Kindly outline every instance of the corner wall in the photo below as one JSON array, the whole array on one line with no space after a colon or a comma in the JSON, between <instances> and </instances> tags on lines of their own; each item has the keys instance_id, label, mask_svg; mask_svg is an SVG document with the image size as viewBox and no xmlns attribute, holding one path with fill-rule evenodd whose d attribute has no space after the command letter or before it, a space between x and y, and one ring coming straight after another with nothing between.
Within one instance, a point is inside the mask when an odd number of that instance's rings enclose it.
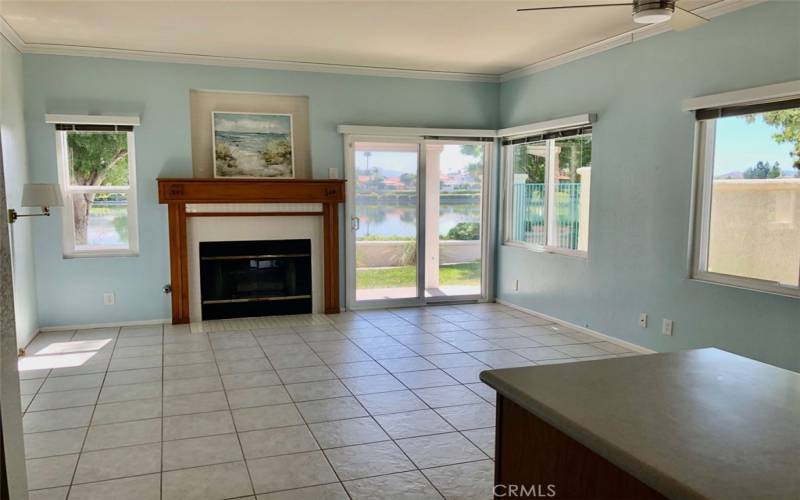
<instances>
[{"instance_id":1,"label":"corner wall","mask_svg":"<svg viewBox=\"0 0 800 500\"><path fill-rule=\"evenodd\" d=\"M501 245L498 254L498 298L662 352L710 345L790 369L800 370L800 300L689 280L688 254L692 184L694 116L680 110L682 99L721 92L800 79L800 2L769 2L713 19L709 25L678 33L668 33L500 85L501 126L505 127L593 111L599 115L593 131L593 163L589 260L533 252ZM662 317L675 320L674 337L659 334ZM649 312L650 324L645 331L638 327L639 312ZM520 292L513 292L514 279L520 279Z\"/></svg>"},{"instance_id":2,"label":"corner wall","mask_svg":"<svg viewBox=\"0 0 800 500\"><path fill-rule=\"evenodd\" d=\"M29 181L26 146L26 134L23 107L24 100L23 67L23 56L4 38L0 37L0 129L7 201L8 207L20 210L20 205L23 185ZM17 341L19 347L25 347L37 332L38 326L38 317L34 260L34 246L32 236L32 219L22 219L9 226L12 249L12 262L14 286Z\"/></svg>"}]
</instances>

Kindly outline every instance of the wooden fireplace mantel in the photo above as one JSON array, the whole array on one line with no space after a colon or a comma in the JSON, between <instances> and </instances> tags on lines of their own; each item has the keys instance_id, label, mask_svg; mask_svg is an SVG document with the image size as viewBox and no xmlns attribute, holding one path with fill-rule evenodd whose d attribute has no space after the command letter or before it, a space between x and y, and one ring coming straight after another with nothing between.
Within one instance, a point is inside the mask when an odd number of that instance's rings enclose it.
<instances>
[{"instance_id":1,"label":"wooden fireplace mantel","mask_svg":"<svg viewBox=\"0 0 800 500\"><path fill-rule=\"evenodd\" d=\"M339 293L339 251L338 204L345 201L344 180L298 180L288 179L272 180L250 179L199 179L157 178L159 203L168 205L170 261L172 296L172 324L189 323L189 307L188 258L186 223L187 216L252 216L321 215L323 219L323 268L324 312L330 314L340 312ZM322 212L246 212L186 213L186 204L206 204L211 203L322 203Z\"/></svg>"}]
</instances>

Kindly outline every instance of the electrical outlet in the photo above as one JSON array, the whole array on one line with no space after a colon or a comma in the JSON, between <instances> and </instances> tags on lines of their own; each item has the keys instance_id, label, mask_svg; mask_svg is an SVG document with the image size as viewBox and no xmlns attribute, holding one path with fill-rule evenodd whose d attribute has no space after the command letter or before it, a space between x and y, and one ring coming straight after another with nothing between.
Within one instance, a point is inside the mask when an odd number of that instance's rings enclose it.
<instances>
[{"instance_id":1,"label":"electrical outlet","mask_svg":"<svg viewBox=\"0 0 800 500\"><path fill-rule=\"evenodd\" d=\"M517 292L519 291L519 281L518 279L514 281L514 291Z\"/></svg>"},{"instance_id":2,"label":"electrical outlet","mask_svg":"<svg viewBox=\"0 0 800 500\"><path fill-rule=\"evenodd\" d=\"M329 169L329 179L338 179L339 177L338 169L334 167L330 168Z\"/></svg>"},{"instance_id":3,"label":"electrical outlet","mask_svg":"<svg viewBox=\"0 0 800 500\"><path fill-rule=\"evenodd\" d=\"M662 324L662 333L663 335L672 336L673 334L673 320L669 319L663 319Z\"/></svg>"},{"instance_id":4,"label":"electrical outlet","mask_svg":"<svg viewBox=\"0 0 800 500\"><path fill-rule=\"evenodd\" d=\"M648 318L648 317L647 313L642 312L644 313L640 313L639 320L639 326L642 328L647 328Z\"/></svg>"},{"instance_id":5,"label":"electrical outlet","mask_svg":"<svg viewBox=\"0 0 800 500\"><path fill-rule=\"evenodd\" d=\"M115 296L113 292L107 292L103 294L103 301L104 305L114 305L115 303Z\"/></svg>"}]
</instances>

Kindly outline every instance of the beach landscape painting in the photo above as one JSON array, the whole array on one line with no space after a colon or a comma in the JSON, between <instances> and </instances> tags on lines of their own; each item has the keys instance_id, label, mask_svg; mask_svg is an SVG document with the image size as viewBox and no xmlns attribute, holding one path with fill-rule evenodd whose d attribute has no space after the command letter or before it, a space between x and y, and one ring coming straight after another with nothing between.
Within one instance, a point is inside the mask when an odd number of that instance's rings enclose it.
<instances>
[{"instance_id":1,"label":"beach landscape painting","mask_svg":"<svg viewBox=\"0 0 800 500\"><path fill-rule=\"evenodd\" d=\"M292 115L285 114L239 113L214 111L212 115L214 174L215 178L294 178L293 140L292 133Z\"/></svg>"}]
</instances>

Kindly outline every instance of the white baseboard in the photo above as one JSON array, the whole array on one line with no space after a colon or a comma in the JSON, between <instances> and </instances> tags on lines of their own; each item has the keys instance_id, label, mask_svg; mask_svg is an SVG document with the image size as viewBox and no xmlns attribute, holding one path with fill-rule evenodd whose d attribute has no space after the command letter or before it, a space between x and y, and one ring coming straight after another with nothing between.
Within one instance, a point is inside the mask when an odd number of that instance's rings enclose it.
<instances>
[{"instance_id":1,"label":"white baseboard","mask_svg":"<svg viewBox=\"0 0 800 500\"><path fill-rule=\"evenodd\" d=\"M621 345L630 349L633 351L645 354L652 354L658 352L639 345L605 334L587 328L543 313L526 308L498 298L496 302L520 311L535 315L589 335L594 336L603 341L607 341Z\"/></svg>"},{"instance_id":2,"label":"white baseboard","mask_svg":"<svg viewBox=\"0 0 800 500\"><path fill-rule=\"evenodd\" d=\"M150 320L118 322L87 324L65 325L60 325L40 327L38 332L50 332L59 331L78 330L115 327L149 325L171 323L171 319L152 319Z\"/></svg>"},{"instance_id":3,"label":"white baseboard","mask_svg":"<svg viewBox=\"0 0 800 500\"><path fill-rule=\"evenodd\" d=\"M27 341L24 345L21 345L17 344L18 349L25 350L26 350L29 344L36 338L38 334L42 331L41 328L37 327L33 332Z\"/></svg>"}]
</instances>

